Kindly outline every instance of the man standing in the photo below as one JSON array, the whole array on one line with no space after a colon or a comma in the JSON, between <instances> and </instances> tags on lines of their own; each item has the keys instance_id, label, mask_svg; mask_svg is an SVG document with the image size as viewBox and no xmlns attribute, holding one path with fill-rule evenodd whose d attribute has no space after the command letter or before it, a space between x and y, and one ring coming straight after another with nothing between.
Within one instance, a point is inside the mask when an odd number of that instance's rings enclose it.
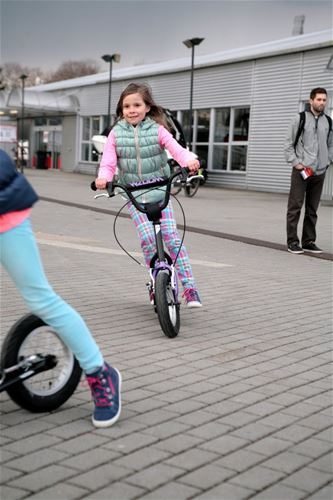
<instances>
[{"instance_id":1,"label":"man standing","mask_svg":"<svg viewBox=\"0 0 333 500\"><path fill-rule=\"evenodd\" d=\"M311 91L309 102L310 106L309 110L295 116L292 120L288 129L284 150L286 160L292 167L291 182L287 212L287 243L289 252L299 254L305 251L316 253L322 253L315 243L316 239L316 231L317 213L324 182L326 169L333 160L333 144L332 121L324 112L327 99L326 89L317 87ZM305 197L305 210L301 242L302 248L297 233L297 228Z\"/></svg>"}]
</instances>

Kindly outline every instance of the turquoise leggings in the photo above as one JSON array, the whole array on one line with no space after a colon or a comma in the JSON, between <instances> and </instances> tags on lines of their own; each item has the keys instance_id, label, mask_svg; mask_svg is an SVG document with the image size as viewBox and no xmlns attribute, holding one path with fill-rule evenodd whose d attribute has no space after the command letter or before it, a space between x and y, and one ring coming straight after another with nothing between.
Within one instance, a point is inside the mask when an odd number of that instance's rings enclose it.
<instances>
[{"instance_id":1,"label":"turquoise leggings","mask_svg":"<svg viewBox=\"0 0 333 500\"><path fill-rule=\"evenodd\" d=\"M46 323L55 329L65 344L69 347L76 357L82 368L86 373L92 373L103 365L103 357L96 343L83 319L75 310L53 291L45 275L36 241L28 218L23 223L12 229L0 234L0 261L16 285L30 311L38 316Z\"/></svg>"}]
</instances>

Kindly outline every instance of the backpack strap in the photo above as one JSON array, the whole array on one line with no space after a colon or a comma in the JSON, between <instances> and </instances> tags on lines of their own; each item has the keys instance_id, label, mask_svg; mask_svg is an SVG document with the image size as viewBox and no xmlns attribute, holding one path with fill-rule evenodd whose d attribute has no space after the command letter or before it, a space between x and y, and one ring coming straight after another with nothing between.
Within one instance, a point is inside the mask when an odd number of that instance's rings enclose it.
<instances>
[{"instance_id":1,"label":"backpack strap","mask_svg":"<svg viewBox=\"0 0 333 500\"><path fill-rule=\"evenodd\" d=\"M330 132L331 134L332 128L332 119L329 115L325 114L327 120L329 125L329 128L327 137L327 141L328 143Z\"/></svg>"},{"instance_id":2,"label":"backpack strap","mask_svg":"<svg viewBox=\"0 0 333 500\"><path fill-rule=\"evenodd\" d=\"M298 143L300 137L304 129L306 116L305 111L303 111L299 113L299 123L298 128L295 139L294 144L294 148L296 153L296 147Z\"/></svg>"}]
</instances>

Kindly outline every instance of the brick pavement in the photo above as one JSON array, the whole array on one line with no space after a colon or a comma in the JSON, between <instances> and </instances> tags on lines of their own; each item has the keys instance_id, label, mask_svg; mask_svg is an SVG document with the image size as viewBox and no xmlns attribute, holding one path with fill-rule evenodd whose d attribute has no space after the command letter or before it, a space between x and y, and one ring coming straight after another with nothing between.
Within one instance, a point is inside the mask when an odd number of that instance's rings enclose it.
<instances>
[{"instance_id":1,"label":"brick pavement","mask_svg":"<svg viewBox=\"0 0 333 500\"><path fill-rule=\"evenodd\" d=\"M83 314L108 360L123 372L123 413L112 429L96 430L89 423L92 406L87 388L83 383L68 402L56 412L36 416L17 408L5 395L1 396L2 415L1 420L1 498L97 499L215 499L330 499L332 495L332 444L331 349L332 313L331 262L304 256L298 258L285 252L187 232L186 240L204 305L203 310L191 312L182 307L180 335L175 339L168 339L162 334L156 317L148 303L145 287L146 273L118 251L111 229L113 216L41 201L33 211L33 220L47 274L55 289ZM1 336L26 309L7 277L1 273ZM123 218L119 226L119 237L132 251L139 252L131 223Z\"/></svg>"}]
</instances>

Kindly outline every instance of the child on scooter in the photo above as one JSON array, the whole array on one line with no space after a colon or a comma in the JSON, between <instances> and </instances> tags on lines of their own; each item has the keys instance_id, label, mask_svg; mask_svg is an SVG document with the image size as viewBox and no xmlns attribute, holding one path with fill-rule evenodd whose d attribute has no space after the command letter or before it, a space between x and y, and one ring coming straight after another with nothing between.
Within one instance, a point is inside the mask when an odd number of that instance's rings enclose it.
<instances>
[{"instance_id":1,"label":"child on scooter","mask_svg":"<svg viewBox=\"0 0 333 500\"><path fill-rule=\"evenodd\" d=\"M107 182L111 181L118 167L119 181L125 183L140 181L157 177L171 175L165 148L182 167L188 167L191 172L196 172L200 165L194 154L179 145L168 130L164 116L163 109L154 102L150 89L147 85L138 83L131 83L123 91L118 102L116 111L117 119L109 135L104 148L99 170L98 177L95 182L97 189L105 189ZM184 291L183 296L188 307L193 308L202 306L193 275L186 247L182 246L177 260L176 267ZM152 223L148 219L146 215L140 212L129 201L128 208L132 219L137 229L147 267L155 251L155 241ZM162 213L162 223L161 228L169 253L174 261L181 244L177 229L171 201ZM140 201L144 203L160 201L164 195L158 190L153 190L142 195Z\"/></svg>"},{"instance_id":2,"label":"child on scooter","mask_svg":"<svg viewBox=\"0 0 333 500\"><path fill-rule=\"evenodd\" d=\"M29 218L32 206L38 199L37 195L24 176L18 173L13 162L6 152L0 149L0 262L14 282L29 309L57 332L62 340L72 351L84 371L91 390L95 405L92 421L95 427L108 427L118 420L121 410L121 374L117 369L110 366L105 362L99 348L83 319L75 310L53 291L45 276L36 241L31 226Z\"/></svg>"}]
</instances>

